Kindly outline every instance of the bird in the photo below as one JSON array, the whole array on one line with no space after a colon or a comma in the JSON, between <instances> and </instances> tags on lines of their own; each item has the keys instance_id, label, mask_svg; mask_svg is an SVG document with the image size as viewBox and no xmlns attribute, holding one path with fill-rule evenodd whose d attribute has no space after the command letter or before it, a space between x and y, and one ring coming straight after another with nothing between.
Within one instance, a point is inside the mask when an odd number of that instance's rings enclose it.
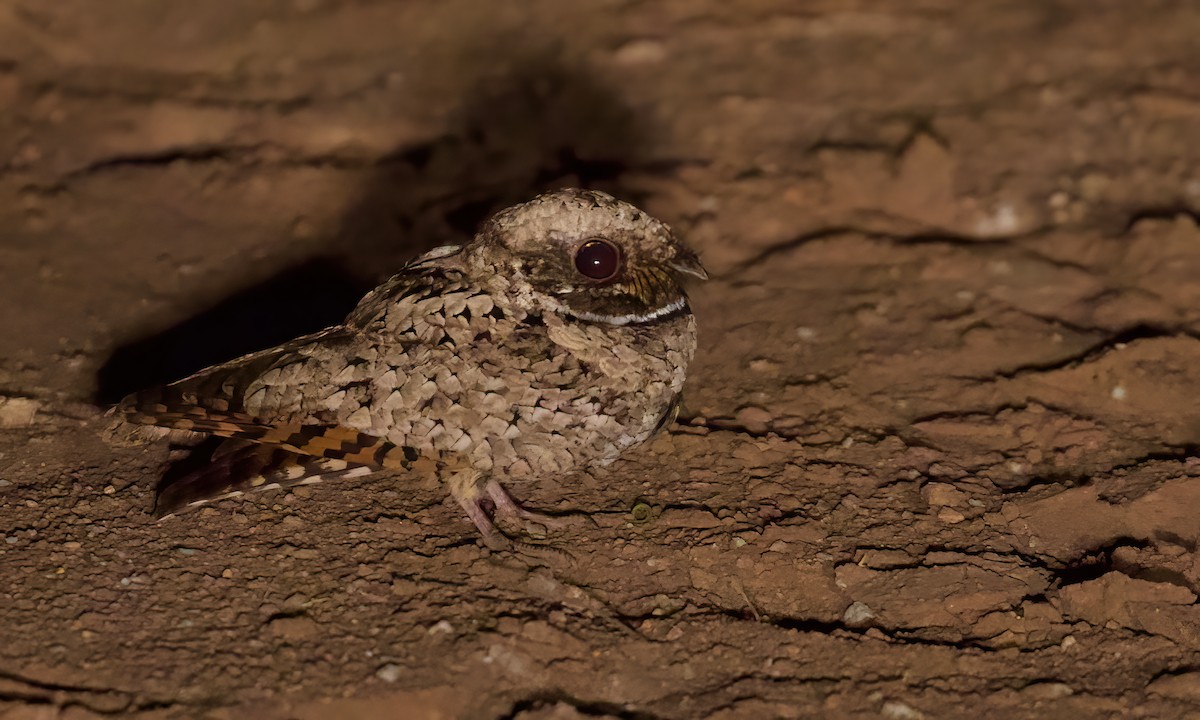
<instances>
[{"instance_id":1,"label":"bird","mask_svg":"<svg viewBox=\"0 0 1200 720\"><path fill-rule=\"evenodd\" d=\"M155 512L160 518L218 499L267 488L284 488L389 471L435 473L491 548L511 547L512 538L496 525L552 525L553 518L527 509L510 496L504 483L565 475L606 465L674 422L687 372L697 347L697 328L684 281L709 277L699 258L666 224L631 204L599 191L569 188L543 194L490 216L467 243L436 248L414 259L364 297L341 324L200 371L182 380L128 395L112 411L119 423L179 438L216 438L219 444L206 464L157 488Z\"/></svg>"}]
</instances>

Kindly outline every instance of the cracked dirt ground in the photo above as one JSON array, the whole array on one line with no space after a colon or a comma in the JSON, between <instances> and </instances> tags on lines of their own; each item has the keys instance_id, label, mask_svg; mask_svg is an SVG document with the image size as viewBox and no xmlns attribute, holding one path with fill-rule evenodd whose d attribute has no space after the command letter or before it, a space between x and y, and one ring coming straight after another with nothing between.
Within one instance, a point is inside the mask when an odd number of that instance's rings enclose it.
<instances>
[{"instance_id":1,"label":"cracked dirt ground","mask_svg":"<svg viewBox=\"0 0 1200 720\"><path fill-rule=\"evenodd\" d=\"M1200 6L1193 2L875 0L594 2L366 1L0 0L0 718L174 717L757 718L1184 718L1200 714L1200 228ZM110 449L99 436L101 408L123 393L336 321L366 289L420 249L461 239L492 209L566 183L612 190L671 222L701 253L716 278L693 291L703 336L680 426L627 460L587 477L553 477L513 492L537 509L591 513L597 524L556 539L576 560L491 554L430 478L380 478L227 502L156 525L148 513L166 449Z\"/></svg>"}]
</instances>

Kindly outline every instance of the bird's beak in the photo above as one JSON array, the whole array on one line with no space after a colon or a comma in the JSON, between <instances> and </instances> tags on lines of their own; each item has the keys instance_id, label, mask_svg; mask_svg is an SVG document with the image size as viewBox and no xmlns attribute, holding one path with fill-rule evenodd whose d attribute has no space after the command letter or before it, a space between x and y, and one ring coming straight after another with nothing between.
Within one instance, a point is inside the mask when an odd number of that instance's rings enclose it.
<instances>
[{"instance_id":1,"label":"bird's beak","mask_svg":"<svg viewBox=\"0 0 1200 720\"><path fill-rule=\"evenodd\" d=\"M695 253L688 249L684 248L680 248L675 257L670 263L671 267L678 272L692 276L702 280L707 280L708 276L707 272L701 263L699 258Z\"/></svg>"}]
</instances>

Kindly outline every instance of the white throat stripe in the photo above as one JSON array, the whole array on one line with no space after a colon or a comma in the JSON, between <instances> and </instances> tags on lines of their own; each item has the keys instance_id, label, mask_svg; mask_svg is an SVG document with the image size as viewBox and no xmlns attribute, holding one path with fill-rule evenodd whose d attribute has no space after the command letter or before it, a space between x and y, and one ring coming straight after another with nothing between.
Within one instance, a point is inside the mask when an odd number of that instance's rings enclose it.
<instances>
[{"instance_id":1,"label":"white throat stripe","mask_svg":"<svg viewBox=\"0 0 1200 720\"><path fill-rule=\"evenodd\" d=\"M608 315L585 312L569 311L578 319L591 322L601 322L614 325L622 325L646 322L671 314L683 308L686 304L686 298L680 298L674 302L645 314Z\"/></svg>"}]
</instances>

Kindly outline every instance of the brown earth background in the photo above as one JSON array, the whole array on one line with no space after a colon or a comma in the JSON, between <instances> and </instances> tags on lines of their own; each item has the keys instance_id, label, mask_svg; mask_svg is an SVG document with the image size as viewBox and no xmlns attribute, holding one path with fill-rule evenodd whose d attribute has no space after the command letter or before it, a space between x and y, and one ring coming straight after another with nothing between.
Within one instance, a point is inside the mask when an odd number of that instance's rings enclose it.
<instances>
[{"instance_id":1,"label":"brown earth background","mask_svg":"<svg viewBox=\"0 0 1200 720\"><path fill-rule=\"evenodd\" d=\"M1182 718L1200 716L1200 4L1187 0L885 0L443 1L319 0L0 0L0 718L631 718ZM491 210L572 183L608 190L671 222L701 253L715 278L692 292L703 335L680 426L606 471L513 489L532 508L591 515L596 524L553 539L575 559L489 553L433 478L390 477L249 497L155 524L149 512L167 449L108 447L99 411L122 394L337 321L366 289L421 249L464 239Z\"/></svg>"}]
</instances>

